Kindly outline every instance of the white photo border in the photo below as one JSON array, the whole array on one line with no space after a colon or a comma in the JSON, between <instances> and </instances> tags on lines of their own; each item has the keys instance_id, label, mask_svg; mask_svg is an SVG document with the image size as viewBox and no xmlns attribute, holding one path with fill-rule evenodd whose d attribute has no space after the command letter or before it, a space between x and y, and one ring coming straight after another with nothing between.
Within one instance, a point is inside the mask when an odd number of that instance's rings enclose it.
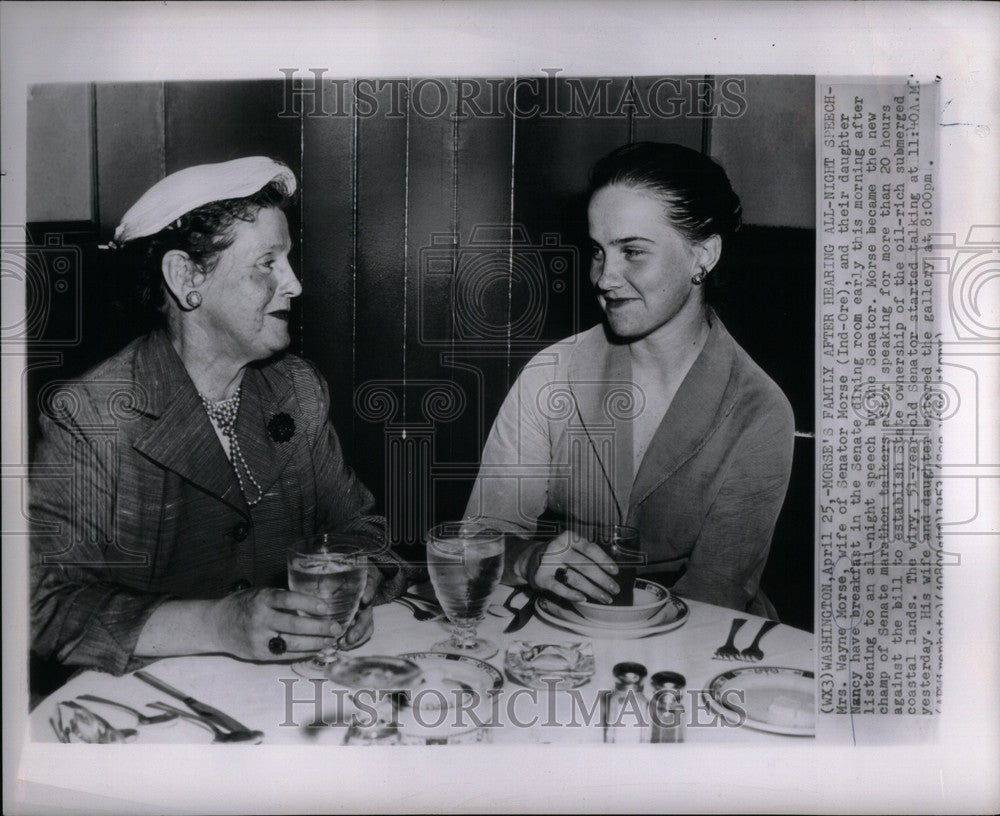
<instances>
[{"instance_id":1,"label":"white photo border","mask_svg":"<svg viewBox=\"0 0 1000 816\"><path fill-rule=\"evenodd\" d=\"M279 78L280 67L326 67L330 76L528 76L559 67L564 75L745 74L799 73L821 76L916 76L924 82L941 76L940 188L938 202L939 231L964 235L972 224L1000 224L996 179L1000 177L1000 80L996 58L1000 13L991 4L915 3L529 3L6 3L1 4L3 224L25 223L26 87L43 82ZM1000 706L995 688L1000 665L997 637L1000 549L997 535L946 539L943 549L962 552L962 565L946 571L944 703L937 746L845 748L780 741L753 749L693 746L654 755L647 749L468 748L336 750L265 746L238 751L196 746L130 746L126 751L28 743L26 736L26 553L14 538L3 546L4 632L4 809L8 812L269 812L654 811L995 812L1000 805L995 769L1000 766ZM3 349L3 465L21 462L25 439L20 390L21 359ZM4 490L4 523L20 514L15 491Z\"/></svg>"}]
</instances>

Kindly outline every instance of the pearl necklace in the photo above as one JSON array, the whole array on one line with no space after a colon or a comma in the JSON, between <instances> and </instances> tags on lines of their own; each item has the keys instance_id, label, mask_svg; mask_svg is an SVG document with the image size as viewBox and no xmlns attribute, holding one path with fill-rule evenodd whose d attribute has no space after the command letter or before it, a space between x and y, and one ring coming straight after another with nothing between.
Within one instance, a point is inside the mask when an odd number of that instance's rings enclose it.
<instances>
[{"instance_id":1,"label":"pearl necklace","mask_svg":"<svg viewBox=\"0 0 1000 816\"><path fill-rule=\"evenodd\" d=\"M221 432L229 441L232 462L240 489L248 505L252 507L259 503L262 497L262 491L259 484L253 476L242 453L235 430L236 421L239 408L242 386L240 386L232 398L213 403L206 398L203 394L199 394L205 409L209 417L219 428ZM257 494L256 498L250 499L247 495L241 469L255 489Z\"/></svg>"}]
</instances>

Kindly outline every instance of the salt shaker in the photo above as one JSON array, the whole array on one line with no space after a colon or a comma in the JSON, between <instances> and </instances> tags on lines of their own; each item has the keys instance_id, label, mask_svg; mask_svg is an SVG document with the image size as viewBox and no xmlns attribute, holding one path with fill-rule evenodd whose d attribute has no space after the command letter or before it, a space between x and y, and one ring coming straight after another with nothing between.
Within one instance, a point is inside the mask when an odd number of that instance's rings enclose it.
<instances>
[{"instance_id":1,"label":"salt shaker","mask_svg":"<svg viewBox=\"0 0 1000 816\"><path fill-rule=\"evenodd\" d=\"M651 725L650 732L650 743L670 743L683 742L685 735L685 711L683 699L686 682L685 677L679 673L668 671L656 672L650 679L653 689L653 696L649 708Z\"/></svg>"},{"instance_id":2,"label":"salt shaker","mask_svg":"<svg viewBox=\"0 0 1000 816\"><path fill-rule=\"evenodd\" d=\"M649 724L648 720L649 702L644 695L642 682L648 672L644 665L632 662L624 662L614 665L613 672L616 682L615 690L607 694L604 701L603 723L605 743L637 744L649 741Z\"/></svg>"}]
</instances>

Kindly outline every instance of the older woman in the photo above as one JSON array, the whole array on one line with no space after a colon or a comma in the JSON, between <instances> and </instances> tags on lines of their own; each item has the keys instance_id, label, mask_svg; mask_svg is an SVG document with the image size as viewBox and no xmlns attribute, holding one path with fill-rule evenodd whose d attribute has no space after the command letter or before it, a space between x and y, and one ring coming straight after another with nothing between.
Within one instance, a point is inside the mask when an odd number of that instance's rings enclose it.
<instances>
[{"instance_id":1,"label":"older woman","mask_svg":"<svg viewBox=\"0 0 1000 816\"><path fill-rule=\"evenodd\" d=\"M283 209L297 186L289 168L262 156L177 171L155 185L125 215L114 239L142 268L144 294L162 317L162 325L56 393L43 415L31 494L33 541L31 612L34 651L61 662L123 673L161 656L215 652L253 660L293 659L330 647L335 640L354 647L371 635L371 610L362 612L348 632L321 616L327 611L319 598L277 588L284 580L287 544L317 531L349 530L368 539L373 563L364 602L392 597L409 579L409 569L385 549L383 519L372 514L372 497L346 465L337 436L329 422L327 384L309 362L288 353L290 304L303 290L288 260L292 245Z\"/></svg>"},{"instance_id":2,"label":"older woman","mask_svg":"<svg viewBox=\"0 0 1000 816\"><path fill-rule=\"evenodd\" d=\"M741 207L723 169L708 157L677 145L643 143L622 147L601 160L593 169L587 218L593 251L589 275L606 318L603 324L547 348L528 363L505 400L486 443L466 515L488 517L509 532L506 582L527 583L568 599L611 601L618 567L593 540L612 523L637 527L647 565L638 572L663 574L680 596L762 614L776 614L759 589L760 579L790 475L794 429L792 411L784 394L736 343L704 299L706 281L719 260L725 238L739 226ZM561 533L545 536L538 518L554 520Z\"/></svg>"}]
</instances>

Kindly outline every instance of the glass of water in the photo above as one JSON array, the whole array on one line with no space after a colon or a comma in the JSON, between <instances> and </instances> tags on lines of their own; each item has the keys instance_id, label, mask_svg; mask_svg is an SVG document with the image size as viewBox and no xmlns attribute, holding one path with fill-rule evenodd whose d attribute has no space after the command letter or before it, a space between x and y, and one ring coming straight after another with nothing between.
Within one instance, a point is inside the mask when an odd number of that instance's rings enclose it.
<instances>
[{"instance_id":1,"label":"glass of water","mask_svg":"<svg viewBox=\"0 0 1000 816\"><path fill-rule=\"evenodd\" d=\"M321 598L332 610L322 618L341 625L346 631L357 613L366 584L368 562L364 553L369 541L356 535L339 533L322 533L292 542L288 550L288 585L291 590ZM324 677L329 666L337 660L338 645L334 644L305 661L293 665L293 669L303 677ZM300 611L299 616L308 614Z\"/></svg>"},{"instance_id":2,"label":"glass of water","mask_svg":"<svg viewBox=\"0 0 1000 816\"><path fill-rule=\"evenodd\" d=\"M504 562L504 540L501 532L474 521L441 523L430 531L427 542L427 558L430 577L436 596L453 628L451 639L434 644L433 649L485 659L497 654L498 646L492 642L478 637L477 629L484 616L491 595L497 586L502 575Z\"/></svg>"}]
</instances>

